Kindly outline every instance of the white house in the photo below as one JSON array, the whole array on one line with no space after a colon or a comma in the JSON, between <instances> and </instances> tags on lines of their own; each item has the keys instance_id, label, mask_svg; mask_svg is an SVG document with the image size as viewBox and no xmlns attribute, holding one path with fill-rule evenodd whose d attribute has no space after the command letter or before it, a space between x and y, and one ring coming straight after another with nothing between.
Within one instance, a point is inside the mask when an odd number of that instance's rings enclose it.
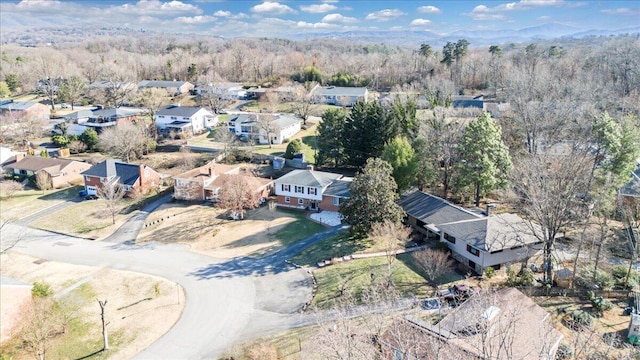
<instances>
[{"instance_id":1,"label":"white house","mask_svg":"<svg viewBox=\"0 0 640 360\"><path fill-rule=\"evenodd\" d=\"M148 80L144 80L138 83L138 89L141 90L147 88L157 88L166 90L169 95L181 95L189 93L196 86L191 83L184 81L164 81Z\"/></svg>"},{"instance_id":2,"label":"white house","mask_svg":"<svg viewBox=\"0 0 640 360\"><path fill-rule=\"evenodd\" d=\"M231 100L240 98L245 96L246 92L241 84L237 83L226 83L221 82L217 83L210 83L206 85L200 85L194 88L195 93L199 95L212 94L220 96L220 98L227 100Z\"/></svg>"},{"instance_id":3,"label":"white house","mask_svg":"<svg viewBox=\"0 0 640 360\"><path fill-rule=\"evenodd\" d=\"M183 131L195 134L203 132L209 127L213 127L217 125L217 119L214 114L202 107L185 107L178 105L171 105L162 109L158 110L155 116L156 126L161 133L168 132L172 130L179 132Z\"/></svg>"},{"instance_id":4,"label":"white house","mask_svg":"<svg viewBox=\"0 0 640 360\"><path fill-rule=\"evenodd\" d=\"M292 114L282 114L284 115L279 115L269 124L270 130L268 134L263 128L259 128L259 144L282 144L284 140L288 139L301 131L301 119Z\"/></svg>"},{"instance_id":5,"label":"white house","mask_svg":"<svg viewBox=\"0 0 640 360\"><path fill-rule=\"evenodd\" d=\"M316 85L311 91L311 95L315 103L334 105L338 105L353 106L358 101L368 101L368 90L363 87L347 87L325 86Z\"/></svg>"},{"instance_id":6,"label":"white house","mask_svg":"<svg viewBox=\"0 0 640 360\"><path fill-rule=\"evenodd\" d=\"M452 253L452 257L475 272L482 274L486 268L491 267L498 269L504 264L516 263L532 257L542 249L542 242L534 235L533 230L539 233L539 229L536 225L532 225L517 215L508 213L493 215L488 215L474 212L454 205L438 197L420 191L416 191L401 198L399 202L407 214L406 222L417 230L423 233L427 238L447 244Z\"/></svg>"},{"instance_id":7,"label":"white house","mask_svg":"<svg viewBox=\"0 0 640 360\"><path fill-rule=\"evenodd\" d=\"M257 114L232 114L227 121L227 126L229 130L234 133L239 137L243 139L247 140L251 138L255 138L258 134L258 129Z\"/></svg>"}]
</instances>

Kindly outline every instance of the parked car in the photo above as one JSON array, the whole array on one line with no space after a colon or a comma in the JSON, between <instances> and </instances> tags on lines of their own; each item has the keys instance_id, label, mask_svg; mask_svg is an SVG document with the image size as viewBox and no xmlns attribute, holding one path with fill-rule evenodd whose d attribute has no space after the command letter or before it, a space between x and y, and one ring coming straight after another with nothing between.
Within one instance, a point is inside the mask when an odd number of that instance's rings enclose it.
<instances>
[{"instance_id":1,"label":"parked car","mask_svg":"<svg viewBox=\"0 0 640 360\"><path fill-rule=\"evenodd\" d=\"M78 197L84 197L88 195L87 191L85 190L87 189L82 189L84 190L79 191L78 195L80 196Z\"/></svg>"},{"instance_id":2,"label":"parked car","mask_svg":"<svg viewBox=\"0 0 640 360\"><path fill-rule=\"evenodd\" d=\"M66 109L70 107L69 104L65 103L61 103L63 104L60 104L60 108L62 109Z\"/></svg>"},{"instance_id":3,"label":"parked car","mask_svg":"<svg viewBox=\"0 0 640 360\"><path fill-rule=\"evenodd\" d=\"M96 195L87 195L83 198L86 200L94 200L98 199L98 196Z\"/></svg>"},{"instance_id":4,"label":"parked car","mask_svg":"<svg viewBox=\"0 0 640 360\"><path fill-rule=\"evenodd\" d=\"M447 302L451 305L454 306L463 302L473 295L480 292L481 289L478 287L473 287L462 284L457 285L444 289L438 289L438 295L442 300Z\"/></svg>"}]
</instances>

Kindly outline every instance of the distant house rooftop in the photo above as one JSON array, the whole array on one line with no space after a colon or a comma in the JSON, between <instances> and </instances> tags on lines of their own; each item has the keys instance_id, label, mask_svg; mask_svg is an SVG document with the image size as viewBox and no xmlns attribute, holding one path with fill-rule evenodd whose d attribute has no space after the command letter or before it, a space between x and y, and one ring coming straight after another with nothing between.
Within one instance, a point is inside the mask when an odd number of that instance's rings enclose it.
<instances>
[{"instance_id":1,"label":"distant house rooftop","mask_svg":"<svg viewBox=\"0 0 640 360\"><path fill-rule=\"evenodd\" d=\"M344 87L328 86L324 87L320 86L316 86L312 91L314 96L339 96L360 97L360 96L364 97L367 93L367 89L363 87Z\"/></svg>"},{"instance_id":2,"label":"distant house rooftop","mask_svg":"<svg viewBox=\"0 0 640 360\"><path fill-rule=\"evenodd\" d=\"M161 88L180 87L183 85L189 83L185 81L164 81L148 80L144 80L138 83L138 88Z\"/></svg>"},{"instance_id":3,"label":"distant house rooftop","mask_svg":"<svg viewBox=\"0 0 640 360\"><path fill-rule=\"evenodd\" d=\"M171 105L157 111L157 115L164 116L170 116L191 117L199 111L205 108L199 107L194 107L175 105Z\"/></svg>"},{"instance_id":4,"label":"distant house rooftop","mask_svg":"<svg viewBox=\"0 0 640 360\"><path fill-rule=\"evenodd\" d=\"M19 101L18 101L8 100L10 101L5 101L0 103L0 110L15 111L24 111L40 103L35 102Z\"/></svg>"}]
</instances>

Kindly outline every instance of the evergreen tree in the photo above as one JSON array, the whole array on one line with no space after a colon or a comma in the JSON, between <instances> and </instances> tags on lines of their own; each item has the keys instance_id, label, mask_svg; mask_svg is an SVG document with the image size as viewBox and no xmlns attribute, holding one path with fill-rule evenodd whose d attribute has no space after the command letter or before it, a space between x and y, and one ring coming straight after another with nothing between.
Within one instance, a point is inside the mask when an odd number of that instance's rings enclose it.
<instances>
[{"instance_id":1,"label":"evergreen tree","mask_svg":"<svg viewBox=\"0 0 640 360\"><path fill-rule=\"evenodd\" d=\"M392 176L393 169L388 163L381 159L377 158L371 158L367 160L366 165L356 176L350 187L350 197L341 207L341 212L346 222L351 225L351 231L357 234L366 234L371 230L373 223L381 223L387 220L396 223L400 222L405 214L401 207L396 202L398 198L397 186Z\"/></svg>"},{"instance_id":2,"label":"evergreen tree","mask_svg":"<svg viewBox=\"0 0 640 360\"><path fill-rule=\"evenodd\" d=\"M97 146L99 141L99 139L98 135L96 131L92 129L87 129L80 135L79 140L83 143L84 143L87 148L88 151L94 150Z\"/></svg>"},{"instance_id":3,"label":"evergreen tree","mask_svg":"<svg viewBox=\"0 0 640 360\"><path fill-rule=\"evenodd\" d=\"M490 113L484 112L466 127L460 145L461 160L458 166L460 173L456 183L462 187L475 186L475 205L479 206L481 196L492 190L505 187L512 164L508 150L502 139L501 128L491 117Z\"/></svg>"},{"instance_id":4,"label":"evergreen tree","mask_svg":"<svg viewBox=\"0 0 640 360\"><path fill-rule=\"evenodd\" d=\"M378 102L357 102L352 109L351 113L347 118L343 134L343 139L344 151L347 160L347 164L358 167L362 167L366 162L368 158L375 157L380 157L386 143L396 135L397 131L395 120Z\"/></svg>"},{"instance_id":5,"label":"evergreen tree","mask_svg":"<svg viewBox=\"0 0 640 360\"><path fill-rule=\"evenodd\" d=\"M382 159L389 163L392 167L393 171L392 175L397 185L397 190L400 194L414 183L416 179L417 169L417 161L414 150L406 137L398 136L385 146L382 157Z\"/></svg>"},{"instance_id":6,"label":"evergreen tree","mask_svg":"<svg viewBox=\"0 0 640 360\"><path fill-rule=\"evenodd\" d=\"M410 97L403 101L400 97L396 97L391 108L391 113L398 128L396 131L398 134L402 134L410 138L414 138L417 134L418 130L418 122L416 117L417 109L417 104L414 98Z\"/></svg>"},{"instance_id":7,"label":"evergreen tree","mask_svg":"<svg viewBox=\"0 0 640 360\"><path fill-rule=\"evenodd\" d=\"M317 143L317 147L318 151L316 161L317 166L326 166L332 164L335 168L343 164L343 148L342 143L344 126L347 116L346 112L341 108L327 110L322 116L322 121L318 124Z\"/></svg>"}]
</instances>

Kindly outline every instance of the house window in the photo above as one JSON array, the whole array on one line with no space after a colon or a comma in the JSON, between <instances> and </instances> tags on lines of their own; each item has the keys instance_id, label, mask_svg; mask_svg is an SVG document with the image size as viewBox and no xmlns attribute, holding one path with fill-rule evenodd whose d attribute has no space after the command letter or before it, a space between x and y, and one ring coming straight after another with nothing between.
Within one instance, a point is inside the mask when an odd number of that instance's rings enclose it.
<instances>
[{"instance_id":1,"label":"house window","mask_svg":"<svg viewBox=\"0 0 640 360\"><path fill-rule=\"evenodd\" d=\"M476 256L480 256L479 255L480 250L470 245L466 245L468 246L466 248L468 252Z\"/></svg>"},{"instance_id":2,"label":"house window","mask_svg":"<svg viewBox=\"0 0 640 360\"><path fill-rule=\"evenodd\" d=\"M317 188L312 187L308 187L307 190L308 190L308 194L313 195L317 195Z\"/></svg>"},{"instance_id":3,"label":"house window","mask_svg":"<svg viewBox=\"0 0 640 360\"><path fill-rule=\"evenodd\" d=\"M169 118L172 120L177 120L177 117L173 116Z\"/></svg>"},{"instance_id":4,"label":"house window","mask_svg":"<svg viewBox=\"0 0 640 360\"><path fill-rule=\"evenodd\" d=\"M339 206L340 204L340 198L336 197L334 197L333 200L333 205L335 206Z\"/></svg>"},{"instance_id":5,"label":"house window","mask_svg":"<svg viewBox=\"0 0 640 360\"><path fill-rule=\"evenodd\" d=\"M290 196L289 198L288 196L284 198L284 202L286 203L290 203Z\"/></svg>"},{"instance_id":6,"label":"house window","mask_svg":"<svg viewBox=\"0 0 640 360\"><path fill-rule=\"evenodd\" d=\"M282 191L290 192L290 185L286 184L282 184Z\"/></svg>"},{"instance_id":7,"label":"house window","mask_svg":"<svg viewBox=\"0 0 640 360\"><path fill-rule=\"evenodd\" d=\"M449 233L444 233L444 239L448 241L453 244L457 243L456 242L456 238L454 236L447 234Z\"/></svg>"},{"instance_id":8,"label":"house window","mask_svg":"<svg viewBox=\"0 0 640 360\"><path fill-rule=\"evenodd\" d=\"M295 186L295 193L299 193L304 194L304 187L302 186Z\"/></svg>"},{"instance_id":9,"label":"house window","mask_svg":"<svg viewBox=\"0 0 640 360\"><path fill-rule=\"evenodd\" d=\"M303 205L304 203L304 199L302 198L298 198L298 203L299 205Z\"/></svg>"},{"instance_id":10,"label":"house window","mask_svg":"<svg viewBox=\"0 0 640 360\"><path fill-rule=\"evenodd\" d=\"M85 180L86 182L90 181L90 177L89 176L85 176Z\"/></svg>"}]
</instances>

